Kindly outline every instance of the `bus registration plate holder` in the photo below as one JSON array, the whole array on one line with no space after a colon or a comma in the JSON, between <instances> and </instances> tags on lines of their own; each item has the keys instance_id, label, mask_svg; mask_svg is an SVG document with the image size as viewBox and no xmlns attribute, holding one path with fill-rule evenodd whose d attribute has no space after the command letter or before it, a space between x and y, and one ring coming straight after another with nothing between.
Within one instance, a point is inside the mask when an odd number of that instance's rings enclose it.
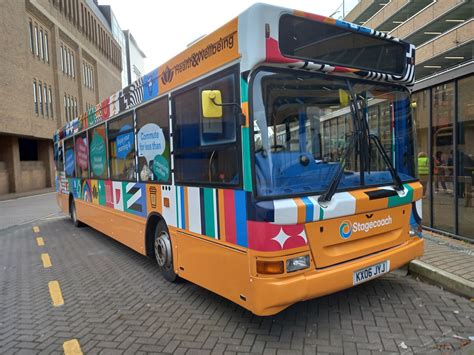
<instances>
[{"instance_id":1,"label":"bus registration plate holder","mask_svg":"<svg viewBox=\"0 0 474 355\"><path fill-rule=\"evenodd\" d=\"M358 270L353 273L353 285L356 285L378 277L390 271L390 260L385 261L377 264Z\"/></svg>"}]
</instances>

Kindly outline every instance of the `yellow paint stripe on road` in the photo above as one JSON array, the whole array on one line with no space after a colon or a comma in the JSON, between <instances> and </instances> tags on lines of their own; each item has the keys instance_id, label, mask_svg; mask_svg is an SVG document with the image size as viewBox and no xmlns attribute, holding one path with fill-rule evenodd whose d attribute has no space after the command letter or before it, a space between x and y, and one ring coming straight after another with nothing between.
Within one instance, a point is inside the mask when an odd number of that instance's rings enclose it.
<instances>
[{"instance_id":1,"label":"yellow paint stripe on road","mask_svg":"<svg viewBox=\"0 0 474 355\"><path fill-rule=\"evenodd\" d=\"M83 354L81 350L80 345L77 339L71 339L73 340L69 340L63 343L63 347L64 353L66 355L81 355Z\"/></svg>"},{"instance_id":2,"label":"yellow paint stripe on road","mask_svg":"<svg viewBox=\"0 0 474 355\"><path fill-rule=\"evenodd\" d=\"M33 230L35 233L39 233L40 231L39 227L38 226L34 226L33 229Z\"/></svg>"},{"instance_id":3,"label":"yellow paint stripe on road","mask_svg":"<svg viewBox=\"0 0 474 355\"><path fill-rule=\"evenodd\" d=\"M38 247L39 246L43 246L45 245L44 241L42 237L37 237L36 239Z\"/></svg>"},{"instance_id":4,"label":"yellow paint stripe on road","mask_svg":"<svg viewBox=\"0 0 474 355\"><path fill-rule=\"evenodd\" d=\"M45 253L43 253L42 252L41 257L43 264L44 268L48 268L52 266L51 260L49 254Z\"/></svg>"},{"instance_id":5,"label":"yellow paint stripe on road","mask_svg":"<svg viewBox=\"0 0 474 355\"><path fill-rule=\"evenodd\" d=\"M60 306L64 304L64 299L63 299L59 283L58 281L50 281L48 284L51 298L52 300L53 306L58 307L56 306Z\"/></svg>"}]
</instances>

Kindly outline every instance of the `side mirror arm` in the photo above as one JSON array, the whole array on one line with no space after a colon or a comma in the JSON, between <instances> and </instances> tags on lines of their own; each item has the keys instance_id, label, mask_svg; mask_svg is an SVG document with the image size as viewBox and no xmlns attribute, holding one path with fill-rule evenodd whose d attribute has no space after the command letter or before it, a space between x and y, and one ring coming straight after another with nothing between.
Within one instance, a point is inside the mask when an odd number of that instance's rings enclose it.
<instances>
[{"instance_id":1,"label":"side mirror arm","mask_svg":"<svg viewBox=\"0 0 474 355\"><path fill-rule=\"evenodd\" d=\"M211 102L212 101L214 105L219 106L233 106L237 108L238 110L238 121L241 126L245 125L246 121L246 116L243 114L241 106L237 103L222 103L220 104L215 101L215 98L211 98Z\"/></svg>"}]
</instances>

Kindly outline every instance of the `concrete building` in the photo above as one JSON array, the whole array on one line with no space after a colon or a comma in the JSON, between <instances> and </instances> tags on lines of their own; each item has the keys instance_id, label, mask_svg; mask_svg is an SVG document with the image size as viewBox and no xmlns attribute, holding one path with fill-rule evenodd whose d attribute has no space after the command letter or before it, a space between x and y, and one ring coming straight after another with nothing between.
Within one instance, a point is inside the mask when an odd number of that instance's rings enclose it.
<instances>
[{"instance_id":1,"label":"concrete building","mask_svg":"<svg viewBox=\"0 0 474 355\"><path fill-rule=\"evenodd\" d=\"M128 82L127 85L129 85L140 77L145 74L144 69L144 61L146 57L143 51L139 47L135 39L129 30L124 30L123 32L125 37L126 47L126 56L128 65L127 68L127 78Z\"/></svg>"},{"instance_id":2,"label":"concrete building","mask_svg":"<svg viewBox=\"0 0 474 355\"><path fill-rule=\"evenodd\" d=\"M0 5L0 60L2 64L0 70L0 194L19 192L54 186L54 167L52 138L55 130L74 118L78 114L121 88L121 78L122 62L121 47L113 37L109 25L93 0L3 0Z\"/></svg>"},{"instance_id":3,"label":"concrete building","mask_svg":"<svg viewBox=\"0 0 474 355\"><path fill-rule=\"evenodd\" d=\"M417 146L419 154L429 157L428 175L421 174L420 179L427 190L423 202L423 219L426 227L445 232L457 237L474 240L474 204L473 200L474 156L474 63L473 59L474 47L474 23L473 18L474 0L361 0L345 18L345 20L386 32L416 45L416 80L412 100L417 105L414 109L417 131ZM424 169L419 167L420 173Z\"/></svg>"},{"instance_id":4,"label":"concrete building","mask_svg":"<svg viewBox=\"0 0 474 355\"><path fill-rule=\"evenodd\" d=\"M111 28L113 37L120 45L122 49L122 87L128 86L134 81L141 77L144 73L144 61L146 57L142 50L139 47L135 39L132 35L129 30L122 30L118 21L110 5L98 5L100 10L108 22ZM95 1L97 4L97 0L93 0Z\"/></svg>"}]
</instances>

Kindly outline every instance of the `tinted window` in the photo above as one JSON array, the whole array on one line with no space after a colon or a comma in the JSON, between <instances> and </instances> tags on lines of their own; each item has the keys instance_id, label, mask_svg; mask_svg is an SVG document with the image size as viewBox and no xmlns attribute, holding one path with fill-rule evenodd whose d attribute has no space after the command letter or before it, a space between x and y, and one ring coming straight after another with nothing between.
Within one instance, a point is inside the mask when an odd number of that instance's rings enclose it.
<instances>
[{"instance_id":1,"label":"tinted window","mask_svg":"<svg viewBox=\"0 0 474 355\"><path fill-rule=\"evenodd\" d=\"M173 105L175 113L174 139L175 153L175 174L177 182L187 183L210 184L208 183L237 185L240 183L239 150L236 141L236 125L237 111L234 106L223 106L223 118L206 119L202 117L200 98L203 90L221 90L223 103L238 103L239 99L235 88L236 78L234 74L225 75L220 74L197 86L173 96Z\"/></svg>"},{"instance_id":2,"label":"tinted window","mask_svg":"<svg viewBox=\"0 0 474 355\"><path fill-rule=\"evenodd\" d=\"M107 178L108 174L107 167L107 155L106 138L106 134L105 125L103 124L89 130L89 157L91 169L90 178L102 179Z\"/></svg>"},{"instance_id":3,"label":"tinted window","mask_svg":"<svg viewBox=\"0 0 474 355\"><path fill-rule=\"evenodd\" d=\"M129 115L109 121L108 126L109 157L110 167L110 173L111 179L132 181L136 180L135 159L135 149L133 123L133 115L129 113Z\"/></svg>"},{"instance_id":4,"label":"tinted window","mask_svg":"<svg viewBox=\"0 0 474 355\"><path fill-rule=\"evenodd\" d=\"M213 118L205 118L201 116L201 145L211 144L231 142L235 140L236 131L235 116L236 118L235 106L223 106L223 117L219 119ZM199 98L203 90L220 90L223 103L229 103L236 102L234 87L234 75L229 75L223 78L201 86Z\"/></svg>"},{"instance_id":5,"label":"tinted window","mask_svg":"<svg viewBox=\"0 0 474 355\"><path fill-rule=\"evenodd\" d=\"M290 15L283 15L280 20L279 43L282 54L287 56L310 60L317 62L383 72L399 75L403 75L406 64L406 52L403 44L392 41L370 36L334 25Z\"/></svg>"},{"instance_id":6,"label":"tinted window","mask_svg":"<svg viewBox=\"0 0 474 355\"><path fill-rule=\"evenodd\" d=\"M171 176L170 153L168 96L159 100L140 108L136 110L137 128L138 131L137 136L138 158L139 170L139 177L141 181L152 181L169 182Z\"/></svg>"},{"instance_id":7,"label":"tinted window","mask_svg":"<svg viewBox=\"0 0 474 355\"><path fill-rule=\"evenodd\" d=\"M75 149L76 171L76 176L80 178L89 178L89 149L87 136L87 132L82 132L84 133L78 134L75 138Z\"/></svg>"},{"instance_id":8,"label":"tinted window","mask_svg":"<svg viewBox=\"0 0 474 355\"><path fill-rule=\"evenodd\" d=\"M71 138L65 141L65 172L67 177L74 177L75 175L75 167L74 146L74 142L73 138Z\"/></svg>"}]
</instances>

